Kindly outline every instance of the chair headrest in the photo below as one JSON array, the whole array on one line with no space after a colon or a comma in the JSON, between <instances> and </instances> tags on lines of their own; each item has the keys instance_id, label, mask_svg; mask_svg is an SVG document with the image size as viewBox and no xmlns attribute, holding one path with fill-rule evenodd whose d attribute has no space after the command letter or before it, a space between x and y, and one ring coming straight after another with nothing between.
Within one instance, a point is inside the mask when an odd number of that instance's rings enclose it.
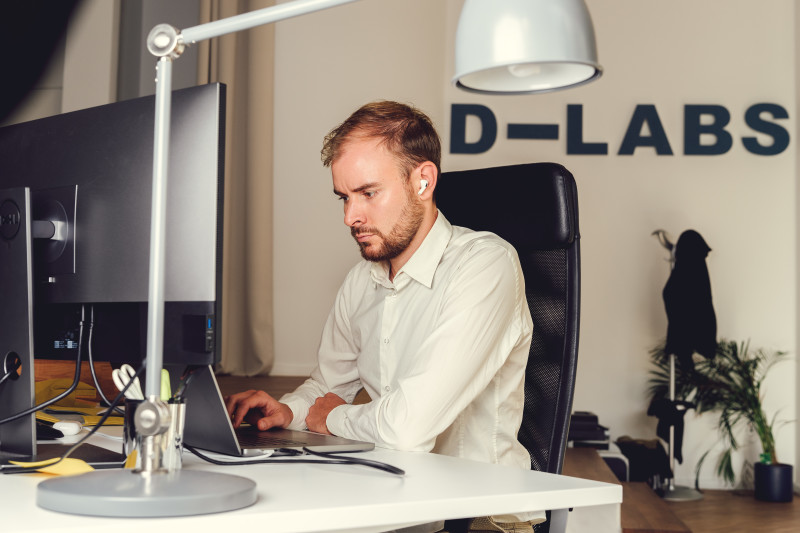
<instances>
[{"instance_id":1,"label":"chair headrest","mask_svg":"<svg viewBox=\"0 0 800 533\"><path fill-rule=\"evenodd\" d=\"M554 163L533 163L482 169L442 173L436 188L436 204L452 224L480 231L490 231L499 235L521 251L532 249L551 249L568 247L579 237L577 199L577 191L574 179L570 172L562 166Z\"/></svg>"}]
</instances>

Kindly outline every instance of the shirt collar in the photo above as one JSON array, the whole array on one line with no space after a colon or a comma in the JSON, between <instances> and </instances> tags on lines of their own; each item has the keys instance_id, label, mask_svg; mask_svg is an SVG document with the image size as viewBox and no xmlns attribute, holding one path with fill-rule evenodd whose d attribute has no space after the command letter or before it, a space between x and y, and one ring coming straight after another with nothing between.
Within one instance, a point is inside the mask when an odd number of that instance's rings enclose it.
<instances>
[{"instance_id":1,"label":"shirt collar","mask_svg":"<svg viewBox=\"0 0 800 533\"><path fill-rule=\"evenodd\" d=\"M452 235L452 226L442 213L438 211L436 221L417 250L397 274L404 273L413 279L431 289L434 275ZM371 273L374 280L384 285L391 284L388 280L388 265L386 261L371 265Z\"/></svg>"}]
</instances>

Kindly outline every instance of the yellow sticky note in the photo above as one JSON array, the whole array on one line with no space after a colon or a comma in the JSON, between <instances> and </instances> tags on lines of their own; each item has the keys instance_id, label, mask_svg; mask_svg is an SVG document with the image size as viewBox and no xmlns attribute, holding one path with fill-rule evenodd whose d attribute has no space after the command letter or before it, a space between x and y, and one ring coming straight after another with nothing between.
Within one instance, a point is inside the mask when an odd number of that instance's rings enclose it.
<instances>
[{"instance_id":1,"label":"yellow sticky note","mask_svg":"<svg viewBox=\"0 0 800 533\"><path fill-rule=\"evenodd\" d=\"M94 468L81 459L67 458L62 461L51 466L47 466L37 469L41 472L49 474L69 476L70 475L75 475L93 471Z\"/></svg>"},{"instance_id":2,"label":"yellow sticky note","mask_svg":"<svg viewBox=\"0 0 800 533\"><path fill-rule=\"evenodd\" d=\"M139 450L133 450L128 456L124 465L124 468L128 469L132 469L135 468L137 459L138 451Z\"/></svg>"},{"instance_id":3,"label":"yellow sticky note","mask_svg":"<svg viewBox=\"0 0 800 533\"><path fill-rule=\"evenodd\" d=\"M49 459L45 460L36 462L27 462L10 460L9 462L15 465L24 467L28 468L32 468L44 466L52 464L59 461L59 457Z\"/></svg>"},{"instance_id":4,"label":"yellow sticky note","mask_svg":"<svg viewBox=\"0 0 800 533\"><path fill-rule=\"evenodd\" d=\"M95 469L82 460L69 457L60 461L58 457L49 460L36 462L31 462L11 461L11 463L20 466L32 468L40 472L55 475L63 475L67 476L80 474L92 471Z\"/></svg>"}]
</instances>

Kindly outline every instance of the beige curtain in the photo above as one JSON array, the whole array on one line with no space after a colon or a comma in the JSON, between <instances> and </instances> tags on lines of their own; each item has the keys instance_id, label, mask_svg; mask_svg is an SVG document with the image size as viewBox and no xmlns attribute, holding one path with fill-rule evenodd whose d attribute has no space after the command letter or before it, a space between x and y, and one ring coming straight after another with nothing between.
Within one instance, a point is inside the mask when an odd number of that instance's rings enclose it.
<instances>
[{"instance_id":1,"label":"beige curtain","mask_svg":"<svg viewBox=\"0 0 800 533\"><path fill-rule=\"evenodd\" d=\"M198 44L198 83L222 82L227 86L226 142L225 161L222 338L222 360L217 372L249 376L268 373L272 366L274 353L272 266L272 188L274 33L273 24L212 39ZM201 0L201 24L273 5L274 0Z\"/></svg>"}]
</instances>

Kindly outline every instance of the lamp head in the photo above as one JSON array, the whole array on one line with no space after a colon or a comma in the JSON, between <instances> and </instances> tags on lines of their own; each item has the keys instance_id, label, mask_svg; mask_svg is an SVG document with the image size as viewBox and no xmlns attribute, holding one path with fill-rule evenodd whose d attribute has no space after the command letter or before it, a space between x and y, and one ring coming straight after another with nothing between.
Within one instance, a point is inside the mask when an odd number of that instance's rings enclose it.
<instances>
[{"instance_id":1,"label":"lamp head","mask_svg":"<svg viewBox=\"0 0 800 533\"><path fill-rule=\"evenodd\" d=\"M602 69L597 60L595 37L590 15L583 0L466 0L459 20L455 46L455 75L453 82L455 86L468 91L489 94L525 94L550 91L581 85L600 77Z\"/></svg>"}]
</instances>

